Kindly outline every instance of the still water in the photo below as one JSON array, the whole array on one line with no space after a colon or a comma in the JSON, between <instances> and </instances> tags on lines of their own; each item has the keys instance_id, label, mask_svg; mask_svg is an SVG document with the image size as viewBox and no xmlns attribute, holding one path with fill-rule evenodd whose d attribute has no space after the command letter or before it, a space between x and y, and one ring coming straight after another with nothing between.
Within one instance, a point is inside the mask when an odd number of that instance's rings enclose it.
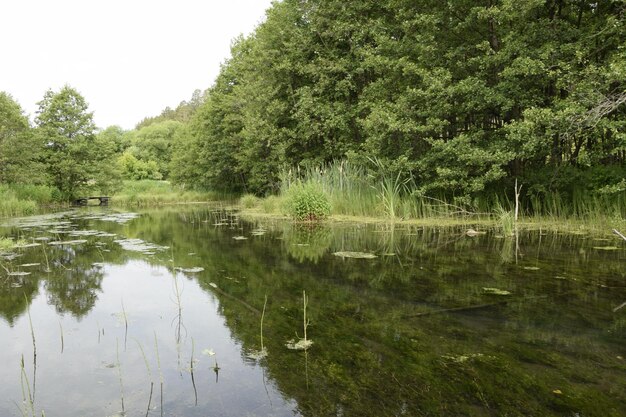
<instances>
[{"instance_id":1,"label":"still water","mask_svg":"<svg viewBox=\"0 0 626 417\"><path fill-rule=\"evenodd\" d=\"M244 221L233 213L206 208L128 212L112 209L90 209L4 221L0 235L11 236L22 245L0 256L0 416L251 416L625 416L626 412L626 245L608 232L603 236L526 231L516 238L499 236L499 230L483 230L487 233L468 237L465 228L450 229L350 224L311 226L265 220Z\"/></svg>"}]
</instances>

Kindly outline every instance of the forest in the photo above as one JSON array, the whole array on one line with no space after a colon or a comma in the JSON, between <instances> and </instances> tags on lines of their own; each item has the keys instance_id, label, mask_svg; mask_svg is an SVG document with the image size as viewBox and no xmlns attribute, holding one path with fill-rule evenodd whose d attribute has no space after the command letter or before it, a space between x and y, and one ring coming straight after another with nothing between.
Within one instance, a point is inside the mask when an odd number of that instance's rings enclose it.
<instances>
[{"instance_id":1,"label":"forest","mask_svg":"<svg viewBox=\"0 0 626 417\"><path fill-rule=\"evenodd\" d=\"M362 184L379 183L406 198L441 200L465 209L488 207L511 201L517 180L526 210L539 212L557 203L574 209L589 200L607 202L601 207L623 210L626 193L626 1L522 0L390 1L285 0L273 3L264 20L249 36L233 39L231 52L213 85L157 116L145 118L130 132L113 125L100 130L94 123L86 101L72 86L45 93L33 122L29 121L14 98L0 92L0 193L45 193L48 199L68 200L87 189L110 193L122 187L122 180L167 180L181 188L266 196L278 194L293 180L334 175Z\"/></svg>"}]
</instances>

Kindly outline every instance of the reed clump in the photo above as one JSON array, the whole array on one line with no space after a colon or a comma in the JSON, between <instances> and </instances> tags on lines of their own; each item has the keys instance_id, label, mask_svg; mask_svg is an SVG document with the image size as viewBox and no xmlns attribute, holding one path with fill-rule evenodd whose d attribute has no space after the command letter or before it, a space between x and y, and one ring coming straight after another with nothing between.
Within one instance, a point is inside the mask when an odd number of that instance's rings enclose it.
<instances>
[{"instance_id":1,"label":"reed clump","mask_svg":"<svg viewBox=\"0 0 626 417\"><path fill-rule=\"evenodd\" d=\"M250 197L240 201L242 207L271 214L290 214L295 217L291 196L305 184L315 187L326 195L330 206L330 215L382 219L389 221L414 220L461 220L471 222L488 220L503 228L507 235L516 219L523 223L535 223L581 221L603 225L626 218L626 189L618 187L595 189L584 188L584 184L567 190L540 191L535 187L528 186L520 179L518 186L499 190L493 187L482 191L474 196L428 193L417 182L410 172L391 169L376 159L370 159L368 164L357 165L345 160L324 165L299 167L284 171L280 177L280 188L277 194L268 196L253 204Z\"/></svg>"}]
</instances>

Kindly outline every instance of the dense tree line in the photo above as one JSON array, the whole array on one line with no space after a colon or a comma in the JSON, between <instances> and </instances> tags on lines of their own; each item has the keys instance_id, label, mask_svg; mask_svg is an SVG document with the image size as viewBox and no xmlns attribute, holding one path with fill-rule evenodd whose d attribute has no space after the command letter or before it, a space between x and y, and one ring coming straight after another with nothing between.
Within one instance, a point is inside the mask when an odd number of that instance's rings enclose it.
<instances>
[{"instance_id":1,"label":"dense tree line","mask_svg":"<svg viewBox=\"0 0 626 417\"><path fill-rule=\"evenodd\" d=\"M189 100L142 121L130 132L114 126L98 132L82 96L70 87L44 95L33 128L11 96L0 93L0 183L17 182L53 184L66 197L83 188L113 189L120 179L167 179L187 187L265 194L277 191L282 173L294 167L319 166L341 160L388 170L413 180L418 194L470 201L471 197L492 195L511 189L515 178L525 185L525 194L539 196L555 191L571 194L576 188L603 193L623 193L626 188L626 0L575 1L571 0L390 0L386 1L282 0L268 9L266 19L251 35L234 39L230 54L213 85L205 93L197 89Z\"/></svg>"},{"instance_id":2,"label":"dense tree line","mask_svg":"<svg viewBox=\"0 0 626 417\"><path fill-rule=\"evenodd\" d=\"M235 40L231 56L188 125L189 132L174 149L171 177L176 181L215 189L246 190L261 194L275 190L282 168L348 159L363 163L369 158L377 158L393 171L411 173L421 193L453 196L470 196L507 188L516 177L526 184L529 192L540 193L583 185L592 190L616 191L624 189L624 163L626 155L626 1L521 0L390 1L286 0L274 3L265 20L252 35Z\"/></svg>"}]
</instances>

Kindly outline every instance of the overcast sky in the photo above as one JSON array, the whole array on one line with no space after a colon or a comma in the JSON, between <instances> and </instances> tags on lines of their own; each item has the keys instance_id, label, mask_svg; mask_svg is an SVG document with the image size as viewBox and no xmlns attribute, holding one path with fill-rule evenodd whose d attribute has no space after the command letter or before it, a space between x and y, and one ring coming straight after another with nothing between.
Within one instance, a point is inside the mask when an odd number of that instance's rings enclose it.
<instances>
[{"instance_id":1,"label":"overcast sky","mask_svg":"<svg viewBox=\"0 0 626 417\"><path fill-rule=\"evenodd\" d=\"M1 0L0 5L0 91L9 92L32 119L45 91L51 88L56 91L66 84L76 88L85 98L99 128L116 125L129 129L145 117L157 115L167 106L176 107L180 101L189 99L195 89L205 89L211 86L219 71L220 64L228 57L231 40L242 33L249 34L264 18L266 9L270 7L271 0Z\"/></svg>"}]
</instances>

